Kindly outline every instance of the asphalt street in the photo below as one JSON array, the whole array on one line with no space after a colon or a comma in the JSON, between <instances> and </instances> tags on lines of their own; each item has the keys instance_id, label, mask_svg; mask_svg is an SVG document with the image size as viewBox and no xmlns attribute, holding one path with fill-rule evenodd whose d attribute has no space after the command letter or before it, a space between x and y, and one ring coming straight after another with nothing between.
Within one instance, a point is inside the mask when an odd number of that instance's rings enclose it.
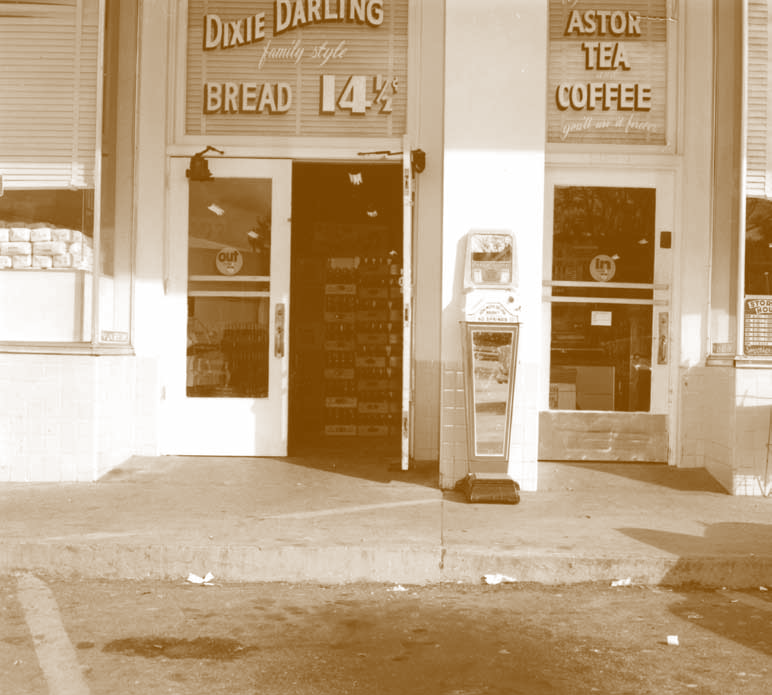
<instances>
[{"instance_id":1,"label":"asphalt street","mask_svg":"<svg viewBox=\"0 0 772 695\"><path fill-rule=\"evenodd\" d=\"M772 655L772 601L766 587L746 591L666 589L661 587L588 585L546 587L509 584L404 586L399 584L352 584L340 587L298 583L232 584L196 584L191 582L60 580L21 573L0 579L0 692L16 695L79 695L242 694L427 693L443 695L626 693L666 695L682 693L762 695L768 693Z\"/></svg>"}]
</instances>

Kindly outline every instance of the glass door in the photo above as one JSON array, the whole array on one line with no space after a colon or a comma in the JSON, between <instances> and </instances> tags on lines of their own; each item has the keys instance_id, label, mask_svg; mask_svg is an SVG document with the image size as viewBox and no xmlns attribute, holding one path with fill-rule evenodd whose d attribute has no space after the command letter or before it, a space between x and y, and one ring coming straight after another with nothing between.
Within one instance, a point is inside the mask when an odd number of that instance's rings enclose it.
<instances>
[{"instance_id":1,"label":"glass door","mask_svg":"<svg viewBox=\"0 0 772 695\"><path fill-rule=\"evenodd\" d=\"M169 346L164 377L166 384L165 416L166 453L213 455L286 455L287 440L288 362L287 328L289 311L291 162L217 158L207 158L212 178L197 180L188 179L189 160L172 160L167 293L173 308L169 324Z\"/></svg>"},{"instance_id":2,"label":"glass door","mask_svg":"<svg viewBox=\"0 0 772 695\"><path fill-rule=\"evenodd\" d=\"M672 200L662 176L643 177L617 176L607 179L599 177L578 185L575 180L554 177L547 193L552 233L548 251L549 266L545 268L545 297L548 301L549 394L548 413L542 416L541 458L552 459L665 461L668 457L668 418L670 314L669 309Z\"/></svg>"}]
</instances>

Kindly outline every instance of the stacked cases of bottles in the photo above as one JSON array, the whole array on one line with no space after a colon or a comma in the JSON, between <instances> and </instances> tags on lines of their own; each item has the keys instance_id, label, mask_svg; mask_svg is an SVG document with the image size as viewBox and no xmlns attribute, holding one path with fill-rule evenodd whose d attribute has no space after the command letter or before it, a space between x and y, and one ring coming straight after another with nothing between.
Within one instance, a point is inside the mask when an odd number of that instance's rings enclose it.
<instances>
[{"instance_id":1,"label":"stacked cases of bottles","mask_svg":"<svg viewBox=\"0 0 772 695\"><path fill-rule=\"evenodd\" d=\"M401 420L402 312L402 296L400 284L400 266L389 256L362 259L359 266L358 289L358 308L356 316L357 343L358 435L363 436L384 436L398 434Z\"/></svg>"},{"instance_id":2,"label":"stacked cases of bottles","mask_svg":"<svg viewBox=\"0 0 772 695\"><path fill-rule=\"evenodd\" d=\"M334 436L385 436L396 433L400 422L401 388L402 333L401 314L402 304L399 273L399 266L386 257L328 259L325 292L325 433Z\"/></svg>"},{"instance_id":3,"label":"stacked cases of bottles","mask_svg":"<svg viewBox=\"0 0 772 695\"><path fill-rule=\"evenodd\" d=\"M356 357L356 336L355 321L357 305L357 275L355 258L329 258L327 262L324 288L325 364L324 372L325 396L325 434L335 436L355 436L357 427L357 398L355 361Z\"/></svg>"}]
</instances>

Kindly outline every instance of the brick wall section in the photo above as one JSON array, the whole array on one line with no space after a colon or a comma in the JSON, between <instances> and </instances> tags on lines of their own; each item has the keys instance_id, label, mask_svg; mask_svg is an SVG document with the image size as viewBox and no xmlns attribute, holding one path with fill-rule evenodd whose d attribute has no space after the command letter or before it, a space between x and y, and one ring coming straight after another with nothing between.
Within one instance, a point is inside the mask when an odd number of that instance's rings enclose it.
<instances>
[{"instance_id":1,"label":"brick wall section","mask_svg":"<svg viewBox=\"0 0 772 695\"><path fill-rule=\"evenodd\" d=\"M46 355L0 354L0 390L5 395L0 404L0 482L35 482L92 481L133 454L150 455L157 453L157 377L152 362L131 357L98 357L71 355Z\"/></svg>"}]
</instances>

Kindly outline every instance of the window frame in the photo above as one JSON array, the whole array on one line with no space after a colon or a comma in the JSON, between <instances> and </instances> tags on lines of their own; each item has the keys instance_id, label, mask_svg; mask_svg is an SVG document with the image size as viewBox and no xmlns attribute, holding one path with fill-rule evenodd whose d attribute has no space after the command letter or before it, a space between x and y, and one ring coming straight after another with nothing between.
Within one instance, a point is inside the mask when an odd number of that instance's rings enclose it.
<instances>
[{"instance_id":1,"label":"window frame","mask_svg":"<svg viewBox=\"0 0 772 695\"><path fill-rule=\"evenodd\" d=\"M93 187L84 186L82 190L91 191L93 198L93 262L87 282L90 288L91 300L81 297L74 300L82 303L80 308L84 315L88 312L88 336L81 340L66 341L56 340L4 340L0 333L0 353L107 355L133 355L133 318L136 182L134 176L134 143L136 139L136 111L139 8L131 2L113 3L114 16L110 19L115 36L121 32L123 10L133 13L132 37L134 44L129 53L127 65L131 67L131 136L130 189L128 193L132 213L127 229L128 268L124 288L127 298L120 312L124 314L127 331L102 330L102 310L107 304L102 292L105 273L101 256L103 236L103 198L106 188L102 163L106 133L105 128L106 80L112 78L109 89L117 101L122 80L121 49L116 49L114 71L107 75L107 42L111 27L108 27L107 0L97 0L96 69L93 76L96 81L95 92L95 131L93 173ZM30 185L25 183L5 190L47 190L45 186ZM120 189L117 173L112 182L113 205ZM113 143L117 147L120 136L116 122L112 131ZM44 279L46 269L34 270L3 271L39 273ZM81 0L76 0L74 9L77 14L82 11ZM84 39L83 33L76 36L78 46ZM117 316L119 310L115 307L112 312ZM112 115L116 119L116 108Z\"/></svg>"}]
</instances>

